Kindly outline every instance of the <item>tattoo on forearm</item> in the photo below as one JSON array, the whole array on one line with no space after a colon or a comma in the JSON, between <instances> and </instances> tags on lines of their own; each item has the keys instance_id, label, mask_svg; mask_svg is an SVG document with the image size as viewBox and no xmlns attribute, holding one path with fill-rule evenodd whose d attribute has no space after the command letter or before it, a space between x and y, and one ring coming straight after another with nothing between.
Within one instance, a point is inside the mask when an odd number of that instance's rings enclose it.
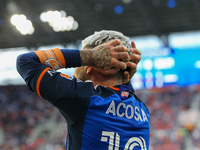
<instances>
[{"instance_id":1,"label":"tattoo on forearm","mask_svg":"<svg viewBox=\"0 0 200 150\"><path fill-rule=\"evenodd\" d=\"M90 61L90 51L88 50L80 50L81 64L83 66L84 66L88 65L89 67Z\"/></svg>"},{"instance_id":2,"label":"tattoo on forearm","mask_svg":"<svg viewBox=\"0 0 200 150\"><path fill-rule=\"evenodd\" d=\"M91 55L92 58L90 58L90 51L88 50L80 50L81 62L82 65L89 65L100 68L104 69L105 67L110 65L111 63L112 53L111 55L110 48L105 46L101 46L93 49L92 48Z\"/></svg>"},{"instance_id":3,"label":"tattoo on forearm","mask_svg":"<svg viewBox=\"0 0 200 150\"><path fill-rule=\"evenodd\" d=\"M96 67L104 69L105 67L110 65L111 61L112 55L110 51L110 48L109 48L105 46L102 46L95 48L92 53L92 59L93 65L97 66Z\"/></svg>"}]
</instances>

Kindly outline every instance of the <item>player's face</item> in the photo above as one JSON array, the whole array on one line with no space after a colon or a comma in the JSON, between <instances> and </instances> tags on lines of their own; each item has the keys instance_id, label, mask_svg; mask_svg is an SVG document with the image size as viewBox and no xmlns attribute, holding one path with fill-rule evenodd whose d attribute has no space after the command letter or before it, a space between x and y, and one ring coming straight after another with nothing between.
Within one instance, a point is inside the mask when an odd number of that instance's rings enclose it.
<instances>
[{"instance_id":1,"label":"player's face","mask_svg":"<svg viewBox=\"0 0 200 150\"><path fill-rule=\"evenodd\" d=\"M81 66L83 67L76 67L75 69L75 73L74 71L73 77L75 77L80 80L83 81L84 81L86 80L85 75L85 66Z\"/></svg>"}]
</instances>

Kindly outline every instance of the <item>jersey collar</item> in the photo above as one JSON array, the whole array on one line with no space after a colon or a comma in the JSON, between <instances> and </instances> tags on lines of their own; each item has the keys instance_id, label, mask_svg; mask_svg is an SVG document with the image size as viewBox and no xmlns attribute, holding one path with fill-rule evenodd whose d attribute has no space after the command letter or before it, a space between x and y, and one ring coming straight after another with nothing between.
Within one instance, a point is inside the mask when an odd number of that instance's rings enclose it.
<instances>
[{"instance_id":1,"label":"jersey collar","mask_svg":"<svg viewBox=\"0 0 200 150\"><path fill-rule=\"evenodd\" d=\"M130 90L132 89L127 85L117 85L115 86L109 86L109 88L114 89L112 90L118 91L119 95L122 100L124 100L128 98L130 93L132 94L135 92Z\"/></svg>"}]
</instances>

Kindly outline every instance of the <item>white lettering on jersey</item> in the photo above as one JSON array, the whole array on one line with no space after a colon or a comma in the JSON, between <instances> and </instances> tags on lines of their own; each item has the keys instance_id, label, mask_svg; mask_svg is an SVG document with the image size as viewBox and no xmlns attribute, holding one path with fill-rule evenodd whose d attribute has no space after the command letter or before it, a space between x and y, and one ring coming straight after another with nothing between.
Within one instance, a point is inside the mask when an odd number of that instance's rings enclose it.
<instances>
[{"instance_id":1,"label":"white lettering on jersey","mask_svg":"<svg viewBox=\"0 0 200 150\"><path fill-rule=\"evenodd\" d=\"M125 112L125 114L126 118L131 119L133 118L134 114L134 109L132 105L127 105ZM129 107L131 112L130 116L128 116L128 113Z\"/></svg>"},{"instance_id":2,"label":"white lettering on jersey","mask_svg":"<svg viewBox=\"0 0 200 150\"><path fill-rule=\"evenodd\" d=\"M121 106L122 107L125 109L126 108L126 104L122 102L120 103L119 104L117 108L117 116L122 117L124 117L124 115L126 113L122 112L121 115L119 111Z\"/></svg>"},{"instance_id":3,"label":"white lettering on jersey","mask_svg":"<svg viewBox=\"0 0 200 150\"><path fill-rule=\"evenodd\" d=\"M110 104L108 108L105 113L108 114L112 114L114 116L123 117L127 117L125 118L130 119L134 118L137 121L147 121L148 123L148 119L146 114L143 109L138 107L139 106L135 106L135 107L129 104L130 105L126 105L126 104L122 102L120 103L116 106L115 105L114 99ZM142 115L139 114L141 113Z\"/></svg>"},{"instance_id":4,"label":"white lettering on jersey","mask_svg":"<svg viewBox=\"0 0 200 150\"><path fill-rule=\"evenodd\" d=\"M140 112L140 110L137 105L135 108L135 114L137 115L134 116L135 120L140 121L138 120L142 121L142 119L139 112Z\"/></svg>"},{"instance_id":5,"label":"white lettering on jersey","mask_svg":"<svg viewBox=\"0 0 200 150\"><path fill-rule=\"evenodd\" d=\"M144 111L142 110L144 109L141 109L143 117L143 121L148 121L148 119Z\"/></svg>"},{"instance_id":6,"label":"white lettering on jersey","mask_svg":"<svg viewBox=\"0 0 200 150\"><path fill-rule=\"evenodd\" d=\"M114 101L112 101L109 107L106 112L106 114L112 113L115 117L116 116L115 109L115 105Z\"/></svg>"}]
</instances>

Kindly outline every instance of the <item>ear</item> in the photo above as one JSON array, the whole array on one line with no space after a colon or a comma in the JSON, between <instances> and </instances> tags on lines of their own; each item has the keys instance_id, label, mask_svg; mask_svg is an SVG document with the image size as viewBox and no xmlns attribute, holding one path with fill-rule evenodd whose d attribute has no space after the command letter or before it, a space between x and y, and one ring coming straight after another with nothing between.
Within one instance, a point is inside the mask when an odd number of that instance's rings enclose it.
<instances>
[{"instance_id":1,"label":"ear","mask_svg":"<svg viewBox=\"0 0 200 150\"><path fill-rule=\"evenodd\" d=\"M94 67L88 66L86 68L86 74L88 75L92 72L93 68Z\"/></svg>"}]
</instances>

